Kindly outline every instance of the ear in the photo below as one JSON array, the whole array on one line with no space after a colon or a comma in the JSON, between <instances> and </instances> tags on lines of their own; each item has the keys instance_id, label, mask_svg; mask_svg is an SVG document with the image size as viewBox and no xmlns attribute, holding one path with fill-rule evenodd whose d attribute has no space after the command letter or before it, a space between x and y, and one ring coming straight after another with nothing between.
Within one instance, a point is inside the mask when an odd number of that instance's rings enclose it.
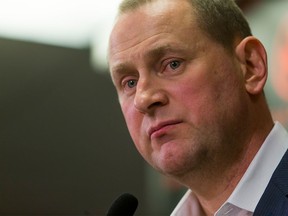
<instances>
[{"instance_id":1,"label":"ear","mask_svg":"<svg viewBox=\"0 0 288 216\"><path fill-rule=\"evenodd\" d=\"M268 76L267 71L267 55L264 47L260 41L253 36L249 36L242 40L237 46L235 50L239 61L240 61L241 66L245 83L245 86L248 93L255 95L261 93L265 85Z\"/></svg>"}]
</instances>

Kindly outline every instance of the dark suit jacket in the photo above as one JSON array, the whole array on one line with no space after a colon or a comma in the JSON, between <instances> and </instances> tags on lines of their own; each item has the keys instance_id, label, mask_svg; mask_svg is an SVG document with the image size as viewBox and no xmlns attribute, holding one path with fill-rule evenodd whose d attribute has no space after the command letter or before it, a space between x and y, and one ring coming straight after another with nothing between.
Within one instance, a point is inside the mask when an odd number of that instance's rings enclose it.
<instances>
[{"instance_id":1,"label":"dark suit jacket","mask_svg":"<svg viewBox=\"0 0 288 216\"><path fill-rule=\"evenodd\" d=\"M284 155L275 171L274 172L268 185L257 206L253 215L256 216L288 216L288 151L286 151L285 155Z\"/></svg>"}]
</instances>

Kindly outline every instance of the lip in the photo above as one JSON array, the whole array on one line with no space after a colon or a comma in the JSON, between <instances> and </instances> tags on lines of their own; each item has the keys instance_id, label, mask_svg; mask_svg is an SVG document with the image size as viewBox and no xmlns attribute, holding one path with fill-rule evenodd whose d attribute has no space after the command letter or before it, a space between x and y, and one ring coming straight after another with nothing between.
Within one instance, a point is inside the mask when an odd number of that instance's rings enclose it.
<instances>
[{"instance_id":1,"label":"lip","mask_svg":"<svg viewBox=\"0 0 288 216\"><path fill-rule=\"evenodd\" d=\"M151 138L153 135L154 134L163 129L166 127L176 125L182 122L178 120L171 120L169 121L161 122L157 124L156 125L149 128L148 133L149 137Z\"/></svg>"}]
</instances>

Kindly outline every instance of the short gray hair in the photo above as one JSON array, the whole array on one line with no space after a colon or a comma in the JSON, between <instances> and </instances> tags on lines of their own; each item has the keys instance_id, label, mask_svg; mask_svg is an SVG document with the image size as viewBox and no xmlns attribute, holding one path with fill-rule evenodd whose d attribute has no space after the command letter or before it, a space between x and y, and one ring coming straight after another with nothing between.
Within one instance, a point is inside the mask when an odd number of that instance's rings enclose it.
<instances>
[{"instance_id":1,"label":"short gray hair","mask_svg":"<svg viewBox=\"0 0 288 216\"><path fill-rule=\"evenodd\" d=\"M221 44L227 48L232 49L236 37L240 37L242 39L248 36L251 36L252 34L250 27L240 8L236 5L235 0L187 0L191 5L192 10L196 15L199 28L203 30L208 36ZM119 7L119 15L135 10L145 4L162 0L123 0Z\"/></svg>"}]
</instances>

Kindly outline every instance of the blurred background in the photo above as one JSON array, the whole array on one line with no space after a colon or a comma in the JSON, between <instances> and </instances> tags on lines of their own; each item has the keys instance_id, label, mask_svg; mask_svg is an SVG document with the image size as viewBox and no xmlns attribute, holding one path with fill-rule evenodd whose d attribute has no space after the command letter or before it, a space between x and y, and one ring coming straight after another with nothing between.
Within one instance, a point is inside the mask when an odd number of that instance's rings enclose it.
<instances>
[{"instance_id":1,"label":"blurred background","mask_svg":"<svg viewBox=\"0 0 288 216\"><path fill-rule=\"evenodd\" d=\"M108 37L116 12L120 0L100 1L88 0L0 0L0 179L0 215L37 215L41 216L52 215L104 215L116 197L125 192L133 193L139 200L139 206L135 215L169 215L186 189L155 172L147 165L138 154L128 134L107 69L106 58L106 49ZM284 124L288 129L288 0L239 0L237 2L249 20L253 32L264 44L268 51L270 72L266 92L274 118Z\"/></svg>"}]
</instances>

